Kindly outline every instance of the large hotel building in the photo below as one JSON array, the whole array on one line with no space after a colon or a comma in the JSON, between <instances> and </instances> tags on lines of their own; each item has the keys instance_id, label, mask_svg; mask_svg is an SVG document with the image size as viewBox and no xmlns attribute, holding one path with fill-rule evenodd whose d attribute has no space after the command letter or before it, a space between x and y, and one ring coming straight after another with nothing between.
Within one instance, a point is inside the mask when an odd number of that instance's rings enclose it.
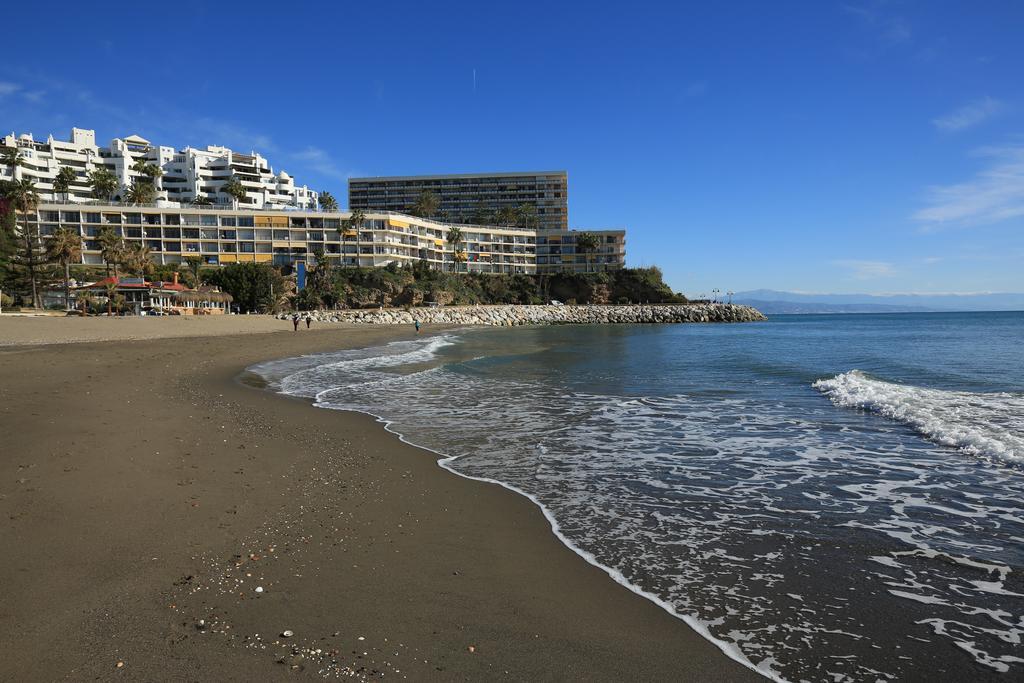
<instances>
[{"instance_id":1,"label":"large hotel building","mask_svg":"<svg viewBox=\"0 0 1024 683\"><path fill-rule=\"evenodd\" d=\"M523 204L531 204L536 208L537 226L546 229L568 230L568 184L566 171L538 171L532 172L350 178L349 183L349 207L366 211L379 210L407 212L424 192L432 192L438 199L438 216L457 223L472 223L481 212L494 213L504 208L514 209Z\"/></svg>"},{"instance_id":2,"label":"large hotel building","mask_svg":"<svg viewBox=\"0 0 1024 683\"><path fill-rule=\"evenodd\" d=\"M0 166L0 180L31 178L43 200L32 217L44 239L64 226L80 233L84 241L82 264L103 265L98 237L104 229L112 229L128 243L147 246L155 263L172 264L196 255L209 265L249 262L286 266L315 260L313 253L320 250L337 265L370 267L425 262L434 268L466 272L501 273L589 272L621 268L625 265L625 230L587 230L598 238L597 248L577 249L576 238L583 233L566 229L564 214L539 213L549 205L538 206L538 216L560 216L556 225L544 224L530 228L485 226L420 218L379 207L361 207L365 217L359 224L351 224L351 212L319 210L316 193L297 185L283 172L276 174L259 154L239 155L224 147L208 147L206 151L157 147L136 136L114 141L109 148L95 148L92 131L74 129L71 144L52 140L40 144L27 136L2 138L0 149L15 147L23 159L23 166ZM157 203L141 206L90 198L86 172L101 165L114 171L124 185L132 180L132 165L141 158L164 169ZM240 177L249 191L246 200L232 207L218 188L230 177ZM63 165L75 169L76 179L68 198L53 191L53 181ZM457 251L447 240L450 229L457 224L463 237ZM566 206L564 172L559 190L549 190L562 208ZM197 195L212 201L209 205L195 205ZM531 201L524 196L516 196L517 205Z\"/></svg>"}]
</instances>

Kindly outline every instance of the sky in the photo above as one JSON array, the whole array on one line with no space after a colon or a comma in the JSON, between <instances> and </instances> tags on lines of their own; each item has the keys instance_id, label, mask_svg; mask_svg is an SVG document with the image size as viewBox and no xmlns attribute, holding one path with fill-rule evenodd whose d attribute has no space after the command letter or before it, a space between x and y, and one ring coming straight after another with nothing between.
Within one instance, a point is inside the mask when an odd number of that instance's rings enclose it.
<instances>
[{"instance_id":1,"label":"sky","mask_svg":"<svg viewBox=\"0 0 1024 683\"><path fill-rule=\"evenodd\" d=\"M330 191L344 204L349 176L566 169L572 228L626 228L629 266L659 266L674 289L690 294L756 289L848 293L1024 292L1024 3L852 0L848 2L517 2L203 3L57 3L6 34L0 69L0 131L68 138L72 126L96 129L99 144L134 133L165 146L225 145L244 152L255 150L311 188Z\"/></svg>"}]
</instances>

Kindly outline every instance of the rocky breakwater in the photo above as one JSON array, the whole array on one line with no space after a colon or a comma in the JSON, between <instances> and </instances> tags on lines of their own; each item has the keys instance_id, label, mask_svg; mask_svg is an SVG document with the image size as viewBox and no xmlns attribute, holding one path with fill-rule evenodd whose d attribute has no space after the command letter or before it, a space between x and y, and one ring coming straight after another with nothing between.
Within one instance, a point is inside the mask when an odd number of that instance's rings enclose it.
<instances>
[{"instance_id":1,"label":"rocky breakwater","mask_svg":"<svg viewBox=\"0 0 1024 683\"><path fill-rule=\"evenodd\" d=\"M509 305L428 307L405 309L363 309L299 313L303 316L309 315L318 322L337 322L361 324L412 324L417 320L424 324L505 326L569 324L616 324L754 322L768 319L753 307L728 304L652 304L648 305ZM281 313L278 317L284 319L291 317L290 313Z\"/></svg>"}]
</instances>

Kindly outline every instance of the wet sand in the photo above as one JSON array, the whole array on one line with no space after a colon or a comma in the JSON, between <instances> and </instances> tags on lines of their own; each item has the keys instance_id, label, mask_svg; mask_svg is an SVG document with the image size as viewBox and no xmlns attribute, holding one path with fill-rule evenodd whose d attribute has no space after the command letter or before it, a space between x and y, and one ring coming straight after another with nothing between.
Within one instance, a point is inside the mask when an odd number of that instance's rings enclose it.
<instances>
[{"instance_id":1,"label":"wet sand","mask_svg":"<svg viewBox=\"0 0 1024 683\"><path fill-rule=\"evenodd\" d=\"M228 323L207 337L0 347L0 652L0 680L262 680L351 676L417 680L761 680L658 607L623 588L557 542L541 512L530 502L497 486L461 479L437 467L434 455L404 444L367 416L314 408L238 382L243 367L258 361L329 349L367 345L410 335L412 330L381 328L291 330L287 322L253 318L288 331L224 336ZM92 338L113 338L107 319L87 322ZM0 322L0 344L18 336ZM90 338L79 327L66 336Z\"/></svg>"}]
</instances>

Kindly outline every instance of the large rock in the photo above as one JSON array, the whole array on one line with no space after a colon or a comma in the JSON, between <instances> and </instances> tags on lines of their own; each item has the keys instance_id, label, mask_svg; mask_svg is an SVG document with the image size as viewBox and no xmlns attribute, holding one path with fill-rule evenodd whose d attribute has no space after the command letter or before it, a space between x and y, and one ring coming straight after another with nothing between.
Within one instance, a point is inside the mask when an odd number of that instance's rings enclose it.
<instances>
[{"instance_id":1,"label":"large rock","mask_svg":"<svg viewBox=\"0 0 1024 683\"><path fill-rule=\"evenodd\" d=\"M576 305L556 306L546 305L526 306L522 305L435 307L422 307L409 311L379 307L379 303L364 310L326 311L312 312L315 320L364 324L411 324L416 318L426 324L507 326L538 324L623 324L702 322L751 322L767 320L765 316L752 307L726 304L646 305Z\"/></svg>"}]
</instances>

